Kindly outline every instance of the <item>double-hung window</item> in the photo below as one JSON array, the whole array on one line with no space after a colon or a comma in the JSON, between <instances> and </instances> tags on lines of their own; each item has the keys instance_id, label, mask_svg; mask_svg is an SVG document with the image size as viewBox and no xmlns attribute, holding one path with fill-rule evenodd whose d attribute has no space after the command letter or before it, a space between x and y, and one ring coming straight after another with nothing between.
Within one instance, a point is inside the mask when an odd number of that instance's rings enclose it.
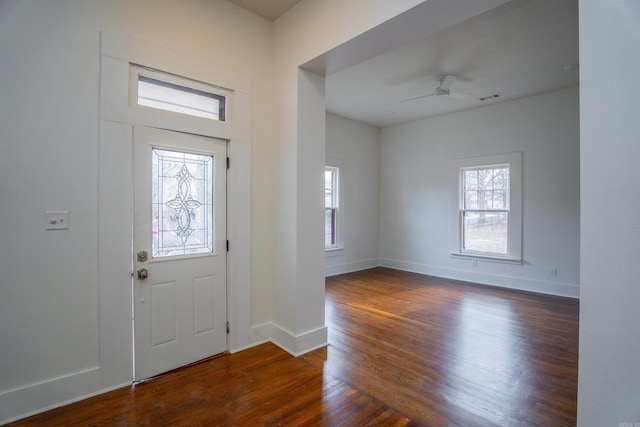
<instances>
[{"instance_id":1,"label":"double-hung window","mask_svg":"<svg viewBox=\"0 0 640 427\"><path fill-rule=\"evenodd\" d=\"M325 168L325 249L331 249L338 248L338 229L339 189L339 168L327 166Z\"/></svg>"},{"instance_id":2,"label":"double-hung window","mask_svg":"<svg viewBox=\"0 0 640 427\"><path fill-rule=\"evenodd\" d=\"M460 220L462 240L461 245L462 252L502 256L506 256L508 252L509 219L510 209L509 172L511 167L507 164L462 169L460 178L462 191L461 198Z\"/></svg>"},{"instance_id":3,"label":"double-hung window","mask_svg":"<svg viewBox=\"0 0 640 427\"><path fill-rule=\"evenodd\" d=\"M509 262L521 262L521 252L522 220L521 210L522 200L521 153L467 159L457 161L458 185L459 190L458 199L456 245L453 255L458 256Z\"/></svg>"}]
</instances>

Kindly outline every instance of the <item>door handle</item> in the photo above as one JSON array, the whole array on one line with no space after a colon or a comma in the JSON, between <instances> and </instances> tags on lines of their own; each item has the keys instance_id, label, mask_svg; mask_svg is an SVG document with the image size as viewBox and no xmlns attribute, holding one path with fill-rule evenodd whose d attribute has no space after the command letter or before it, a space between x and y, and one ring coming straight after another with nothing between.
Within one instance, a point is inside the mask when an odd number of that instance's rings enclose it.
<instances>
[{"instance_id":1,"label":"door handle","mask_svg":"<svg viewBox=\"0 0 640 427\"><path fill-rule=\"evenodd\" d=\"M148 270L145 268L139 268L137 271L137 276L138 280L145 280L148 276Z\"/></svg>"},{"instance_id":2,"label":"door handle","mask_svg":"<svg viewBox=\"0 0 640 427\"><path fill-rule=\"evenodd\" d=\"M139 262L143 262L147 261L148 255L147 251L142 250L137 252L137 261Z\"/></svg>"}]
</instances>

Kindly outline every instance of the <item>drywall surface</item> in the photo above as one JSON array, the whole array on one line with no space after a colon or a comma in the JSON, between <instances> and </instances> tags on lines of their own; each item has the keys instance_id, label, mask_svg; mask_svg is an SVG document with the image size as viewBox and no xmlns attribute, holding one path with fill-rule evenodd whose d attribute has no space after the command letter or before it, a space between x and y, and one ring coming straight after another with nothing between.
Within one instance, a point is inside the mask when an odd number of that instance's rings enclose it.
<instances>
[{"instance_id":1,"label":"drywall surface","mask_svg":"<svg viewBox=\"0 0 640 427\"><path fill-rule=\"evenodd\" d=\"M579 286L579 171L578 88L568 89L386 128L381 131L380 261L382 265L462 280L577 297ZM523 265L516 265L477 260L452 258L451 254L457 242L455 235L458 224L458 187L455 159L514 153L523 152ZM556 268L557 275L551 277L549 268Z\"/></svg>"},{"instance_id":2,"label":"drywall surface","mask_svg":"<svg viewBox=\"0 0 640 427\"><path fill-rule=\"evenodd\" d=\"M340 190L339 221L338 228L340 248L326 252L326 275L333 275L372 267L378 265L379 207L379 145L380 129L332 114L327 114L326 127L326 165L339 167Z\"/></svg>"},{"instance_id":3,"label":"drywall surface","mask_svg":"<svg viewBox=\"0 0 640 427\"><path fill-rule=\"evenodd\" d=\"M640 323L640 226L640 194L638 170L640 155L640 87L638 80L640 57L637 53L640 34L640 3L633 0L606 2L594 0L581 0L579 4L580 32L580 110L581 146L581 284L578 404L578 426L640 426L640 335L638 331ZM615 68L615 85L601 77Z\"/></svg>"}]
</instances>

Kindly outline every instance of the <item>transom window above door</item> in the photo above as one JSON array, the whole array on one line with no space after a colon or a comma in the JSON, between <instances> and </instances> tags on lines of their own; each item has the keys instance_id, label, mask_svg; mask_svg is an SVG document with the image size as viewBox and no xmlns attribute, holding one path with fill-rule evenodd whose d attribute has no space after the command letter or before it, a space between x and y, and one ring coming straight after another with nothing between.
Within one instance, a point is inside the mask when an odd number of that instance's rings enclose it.
<instances>
[{"instance_id":1,"label":"transom window above door","mask_svg":"<svg viewBox=\"0 0 640 427\"><path fill-rule=\"evenodd\" d=\"M138 66L132 66L131 97L131 105L157 109L202 118L219 121L227 121L227 104L229 91L215 86L166 73Z\"/></svg>"}]
</instances>

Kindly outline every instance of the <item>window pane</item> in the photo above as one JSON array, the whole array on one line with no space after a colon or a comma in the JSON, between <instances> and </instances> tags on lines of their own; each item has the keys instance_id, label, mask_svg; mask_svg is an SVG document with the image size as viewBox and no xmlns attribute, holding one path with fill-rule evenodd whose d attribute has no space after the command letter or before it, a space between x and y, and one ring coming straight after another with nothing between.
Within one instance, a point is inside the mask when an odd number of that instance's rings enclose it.
<instances>
[{"instance_id":1,"label":"window pane","mask_svg":"<svg viewBox=\"0 0 640 427\"><path fill-rule=\"evenodd\" d=\"M333 178L333 172L334 171L325 169L325 189L328 190L332 189L333 185L332 186Z\"/></svg>"},{"instance_id":2,"label":"window pane","mask_svg":"<svg viewBox=\"0 0 640 427\"><path fill-rule=\"evenodd\" d=\"M333 207L337 206L336 201L336 175L335 170L331 169L325 169L325 207Z\"/></svg>"},{"instance_id":3,"label":"window pane","mask_svg":"<svg viewBox=\"0 0 640 427\"><path fill-rule=\"evenodd\" d=\"M220 95L147 77L140 75L138 78L138 105L200 117L216 120L225 121L225 97Z\"/></svg>"},{"instance_id":4,"label":"window pane","mask_svg":"<svg viewBox=\"0 0 640 427\"><path fill-rule=\"evenodd\" d=\"M479 209L478 202L478 192L474 190L472 191L465 191L464 194L464 204L463 208L468 209Z\"/></svg>"},{"instance_id":5,"label":"window pane","mask_svg":"<svg viewBox=\"0 0 640 427\"><path fill-rule=\"evenodd\" d=\"M509 209L509 167L503 168L493 168L466 170L463 173L463 209L484 210L505 210Z\"/></svg>"},{"instance_id":6,"label":"window pane","mask_svg":"<svg viewBox=\"0 0 640 427\"><path fill-rule=\"evenodd\" d=\"M494 190L492 197L492 208L494 209L505 210L509 209L508 200L509 202L508 194L508 190Z\"/></svg>"},{"instance_id":7,"label":"window pane","mask_svg":"<svg viewBox=\"0 0 640 427\"><path fill-rule=\"evenodd\" d=\"M213 252L213 156L157 149L152 149L152 257L156 258Z\"/></svg>"},{"instance_id":8,"label":"window pane","mask_svg":"<svg viewBox=\"0 0 640 427\"><path fill-rule=\"evenodd\" d=\"M492 182L494 190L503 189L509 189L509 168L501 168L499 169L492 169Z\"/></svg>"},{"instance_id":9,"label":"window pane","mask_svg":"<svg viewBox=\"0 0 640 427\"><path fill-rule=\"evenodd\" d=\"M468 211L463 213L463 249L467 251L481 252L506 255L508 247L508 212L470 212Z\"/></svg>"},{"instance_id":10,"label":"window pane","mask_svg":"<svg viewBox=\"0 0 640 427\"><path fill-rule=\"evenodd\" d=\"M477 190L478 186L478 171L476 170L469 170L464 172L464 186L465 190Z\"/></svg>"},{"instance_id":11,"label":"window pane","mask_svg":"<svg viewBox=\"0 0 640 427\"><path fill-rule=\"evenodd\" d=\"M325 211L325 247L330 247L336 245L336 209L328 208Z\"/></svg>"}]
</instances>

